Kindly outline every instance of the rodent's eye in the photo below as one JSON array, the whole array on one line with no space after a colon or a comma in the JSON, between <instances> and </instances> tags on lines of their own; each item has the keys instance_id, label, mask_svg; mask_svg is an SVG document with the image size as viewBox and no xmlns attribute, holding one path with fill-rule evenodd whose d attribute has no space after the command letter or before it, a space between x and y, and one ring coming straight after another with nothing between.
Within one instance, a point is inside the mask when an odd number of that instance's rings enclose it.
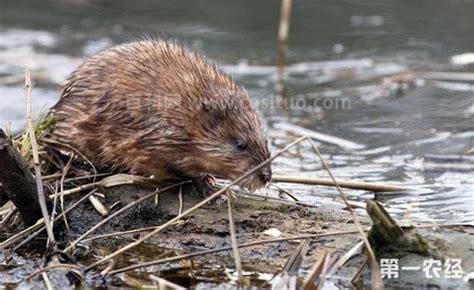
<instances>
[{"instance_id":1,"label":"rodent's eye","mask_svg":"<svg viewBox=\"0 0 474 290\"><path fill-rule=\"evenodd\" d=\"M241 151L242 151L246 150L248 145L245 141L239 140L238 142L237 140L236 147L237 149Z\"/></svg>"}]
</instances>

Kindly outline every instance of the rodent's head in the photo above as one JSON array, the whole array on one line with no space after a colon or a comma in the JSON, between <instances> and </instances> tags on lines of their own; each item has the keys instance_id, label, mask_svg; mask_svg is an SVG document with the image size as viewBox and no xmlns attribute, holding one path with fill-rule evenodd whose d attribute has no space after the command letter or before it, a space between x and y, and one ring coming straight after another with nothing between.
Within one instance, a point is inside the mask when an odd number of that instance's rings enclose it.
<instances>
[{"instance_id":1,"label":"rodent's head","mask_svg":"<svg viewBox=\"0 0 474 290\"><path fill-rule=\"evenodd\" d=\"M270 157L268 145L259 116L246 91L235 83L231 77L201 56L191 52L182 46L172 42L147 42L134 45L139 52L135 54L145 58L139 65L148 64L146 78L140 79L150 93L165 96L172 106L170 110L160 109L155 120L159 127L163 124L167 125L166 129L160 128L158 138L151 136L150 144L154 144L156 140L167 139L183 144L167 149L167 154L171 156L174 169L191 177L209 174L228 179L233 180L259 165ZM264 186L272 177L271 164L269 163L246 179L240 185L251 190ZM159 79L150 84L146 83L150 77ZM153 57L149 60L150 53ZM136 75L141 75L140 70ZM165 100L160 98L160 103ZM156 150L162 150L161 146Z\"/></svg>"},{"instance_id":2,"label":"rodent's head","mask_svg":"<svg viewBox=\"0 0 474 290\"><path fill-rule=\"evenodd\" d=\"M246 91L234 84L233 86L217 86L208 91L208 97L200 98L194 124L192 132L194 141L196 141L196 152L199 156L195 159L199 164L195 164L196 167L202 166L202 171L216 176L234 180L267 160L271 157L268 145L260 119ZM252 191L265 185L270 181L272 176L271 163L268 163L244 180L240 185Z\"/></svg>"}]
</instances>

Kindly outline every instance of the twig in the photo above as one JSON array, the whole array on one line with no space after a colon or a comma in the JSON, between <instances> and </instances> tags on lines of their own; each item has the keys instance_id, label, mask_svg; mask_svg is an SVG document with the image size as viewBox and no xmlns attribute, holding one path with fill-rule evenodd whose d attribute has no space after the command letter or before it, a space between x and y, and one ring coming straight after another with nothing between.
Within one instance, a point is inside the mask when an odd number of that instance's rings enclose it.
<instances>
[{"instance_id":1,"label":"twig","mask_svg":"<svg viewBox=\"0 0 474 290\"><path fill-rule=\"evenodd\" d=\"M359 253L363 246L364 245L362 241L358 242L342 256L335 262L329 270L329 273L335 273L344 265L354 256L358 253Z\"/></svg>"},{"instance_id":2,"label":"twig","mask_svg":"<svg viewBox=\"0 0 474 290\"><path fill-rule=\"evenodd\" d=\"M186 288L180 286L165 279L158 277L154 275L150 275L149 278L157 283L157 288L160 289L169 289L167 288L178 290L185 290Z\"/></svg>"},{"instance_id":3,"label":"twig","mask_svg":"<svg viewBox=\"0 0 474 290\"><path fill-rule=\"evenodd\" d=\"M230 190L226 192L228 209L229 229L231 238L231 242L233 250L233 254L237 271L238 277L238 281L241 282L243 277L242 276L242 268L240 256L238 248L237 239L236 235L235 224L232 212L232 206Z\"/></svg>"},{"instance_id":4,"label":"twig","mask_svg":"<svg viewBox=\"0 0 474 290\"><path fill-rule=\"evenodd\" d=\"M315 140L335 145L350 150L356 150L365 148L366 146L362 144L356 143L352 141L338 137L322 133L299 126L285 122L278 122L273 124L274 128L285 131L293 133L298 136L307 136Z\"/></svg>"},{"instance_id":5,"label":"twig","mask_svg":"<svg viewBox=\"0 0 474 290\"><path fill-rule=\"evenodd\" d=\"M112 275L121 273L136 269L141 268L177 261L194 257L199 256L220 252L232 250L232 246L228 246L230 247L225 247L211 250L207 250L173 257L166 258L158 260L141 263L117 269L109 272L109 275ZM331 236L343 235L348 234L357 234L358 232L356 229L351 231L345 231L331 232L316 234L296 236L289 237L283 238L277 238L265 240L256 241L242 244L238 245L239 248L243 248L255 246L265 244L293 240L311 239L324 237Z\"/></svg>"},{"instance_id":6,"label":"twig","mask_svg":"<svg viewBox=\"0 0 474 290\"><path fill-rule=\"evenodd\" d=\"M65 182L70 182L85 179L95 179L98 177L111 176L112 174L113 173L103 172L105 173L90 174L84 175L80 175L78 176L65 179Z\"/></svg>"},{"instance_id":7,"label":"twig","mask_svg":"<svg viewBox=\"0 0 474 290\"><path fill-rule=\"evenodd\" d=\"M340 187L345 188L364 190L375 192L394 192L407 191L410 189L405 187L399 186L362 182L342 180L337 180L337 183ZM290 183L294 183L311 185L332 186L337 186L332 179L311 177L290 176L282 175L274 175L272 178L272 182Z\"/></svg>"},{"instance_id":8,"label":"twig","mask_svg":"<svg viewBox=\"0 0 474 290\"><path fill-rule=\"evenodd\" d=\"M70 195L76 193L82 192L82 191L94 188L96 186L102 185L101 181L97 182L93 182L88 184L81 185L77 187L67 190L66 190L61 194L66 195ZM51 194L50 196L49 194L49 198L54 198L56 194Z\"/></svg>"},{"instance_id":9,"label":"twig","mask_svg":"<svg viewBox=\"0 0 474 290\"><path fill-rule=\"evenodd\" d=\"M47 277L47 273L44 272L41 274L47 290L53 290L53 288L50 281L48 275Z\"/></svg>"},{"instance_id":10,"label":"twig","mask_svg":"<svg viewBox=\"0 0 474 290\"><path fill-rule=\"evenodd\" d=\"M60 199L61 211L64 212L64 181L66 176L71 168L72 162L75 156L75 154L73 153L68 161L66 165L63 169L62 175L60 181L60 194L59 192ZM65 224L66 230L67 228L68 233L70 233L70 230L66 215L64 215L63 218Z\"/></svg>"},{"instance_id":11,"label":"twig","mask_svg":"<svg viewBox=\"0 0 474 290\"><path fill-rule=\"evenodd\" d=\"M325 258L323 262L322 268L319 276L318 289L320 289L324 288L323 286L326 279L326 277L330 261L331 261L331 252L326 252Z\"/></svg>"},{"instance_id":12,"label":"twig","mask_svg":"<svg viewBox=\"0 0 474 290\"><path fill-rule=\"evenodd\" d=\"M363 286L361 281L360 278L362 274L363 270L366 265L368 261L368 256L365 256L365 257L358 270L354 276L351 280L351 284L356 288L354 289L364 289L366 288L361 286Z\"/></svg>"},{"instance_id":13,"label":"twig","mask_svg":"<svg viewBox=\"0 0 474 290\"><path fill-rule=\"evenodd\" d=\"M178 215L181 215L182 214L183 206L183 197L182 186L180 186L178 197L179 199L179 208ZM158 195L159 194L155 195L158 196Z\"/></svg>"},{"instance_id":14,"label":"twig","mask_svg":"<svg viewBox=\"0 0 474 290\"><path fill-rule=\"evenodd\" d=\"M368 254L371 266L372 272L372 289L383 289L383 284L380 273L380 269L371 246L366 236L358 218L354 211L350 205L346 197L341 188L334 177L329 167L322 157L318 149L310 138L307 138L323 166L330 176L346 205L352 216L355 225L363 241Z\"/></svg>"},{"instance_id":15,"label":"twig","mask_svg":"<svg viewBox=\"0 0 474 290\"><path fill-rule=\"evenodd\" d=\"M276 188L281 192L282 192L287 195L294 201L298 202L299 201L294 195L290 193L286 190L283 188L272 182L272 183L269 184L273 186Z\"/></svg>"},{"instance_id":16,"label":"twig","mask_svg":"<svg viewBox=\"0 0 474 290\"><path fill-rule=\"evenodd\" d=\"M27 281L42 273L47 272L54 269L66 269L70 270L78 275L82 280L84 277L82 273L82 268L76 265L70 264L53 264L55 265L50 265L41 269L38 270L28 276L24 279L21 281Z\"/></svg>"},{"instance_id":17,"label":"twig","mask_svg":"<svg viewBox=\"0 0 474 290\"><path fill-rule=\"evenodd\" d=\"M26 235L27 235L31 232L43 226L44 220L43 218L42 218L38 220L37 223L14 235L9 238L6 240L1 242L0 245L0 250L3 250L22 238Z\"/></svg>"},{"instance_id":18,"label":"twig","mask_svg":"<svg viewBox=\"0 0 474 290\"><path fill-rule=\"evenodd\" d=\"M300 243L297 248L290 256L287 260L283 268L283 271L285 271L290 275L298 276L297 275L299 270L309 249L309 239L305 239L300 242Z\"/></svg>"},{"instance_id":19,"label":"twig","mask_svg":"<svg viewBox=\"0 0 474 290\"><path fill-rule=\"evenodd\" d=\"M67 252L71 250L82 240L90 234L109 221L113 218L143 201L154 196L158 193L160 193L185 184L189 183L189 181L184 181L179 183L162 188L154 191L123 207L98 223L91 228L70 244L64 251Z\"/></svg>"},{"instance_id":20,"label":"twig","mask_svg":"<svg viewBox=\"0 0 474 290\"><path fill-rule=\"evenodd\" d=\"M91 179L93 178L111 175L111 173L106 173L105 171L105 173L89 174L76 176L76 177L67 178L63 181L66 182L70 182L85 179ZM56 174L52 174L43 176L43 181L54 180L63 175L63 173L54 173Z\"/></svg>"},{"instance_id":21,"label":"twig","mask_svg":"<svg viewBox=\"0 0 474 290\"><path fill-rule=\"evenodd\" d=\"M159 181L148 178L142 176L125 174L117 174L115 175L109 176L97 182L93 182L88 184L86 184L71 189L63 191L63 195L68 195L80 192L87 189L90 189L96 186L106 187L110 187L127 184L137 184L146 186L155 187L159 185ZM54 198L54 195L50 195L49 198Z\"/></svg>"},{"instance_id":22,"label":"twig","mask_svg":"<svg viewBox=\"0 0 474 290\"><path fill-rule=\"evenodd\" d=\"M474 82L474 74L472 73L460 72L452 72L422 71L418 71L420 72L415 72L418 77L429 79L438 80L453 81L457 81Z\"/></svg>"},{"instance_id":23,"label":"twig","mask_svg":"<svg viewBox=\"0 0 474 290\"><path fill-rule=\"evenodd\" d=\"M94 182L95 180L95 176L97 176L97 169L96 169L94 164L84 155L77 149L70 145L65 143L62 143L53 139L48 138L46 137L42 137L41 140L41 142L54 145L58 145L59 146L70 150L78 155L90 165L93 171L94 175Z\"/></svg>"},{"instance_id":24,"label":"twig","mask_svg":"<svg viewBox=\"0 0 474 290\"><path fill-rule=\"evenodd\" d=\"M57 178L62 176L62 173L54 173L56 174L44 175L43 177L43 181L54 180Z\"/></svg>"},{"instance_id":25,"label":"twig","mask_svg":"<svg viewBox=\"0 0 474 290\"><path fill-rule=\"evenodd\" d=\"M17 211L17 208L15 207L9 208L6 212L2 213L2 219L0 222L0 231L2 231L6 226L10 220L14 215Z\"/></svg>"},{"instance_id":26,"label":"twig","mask_svg":"<svg viewBox=\"0 0 474 290\"><path fill-rule=\"evenodd\" d=\"M117 261L117 259L111 259L113 260L109 260L108 264L100 273L101 276L104 276L108 274L111 270L115 268Z\"/></svg>"},{"instance_id":27,"label":"twig","mask_svg":"<svg viewBox=\"0 0 474 290\"><path fill-rule=\"evenodd\" d=\"M414 226L404 227L402 228L410 228L408 229L414 228L418 228L416 229L423 228L444 228L461 227L465 227L474 228L474 224L473 223L469 224L458 223L455 223L451 224L438 224L418 225Z\"/></svg>"},{"instance_id":28,"label":"twig","mask_svg":"<svg viewBox=\"0 0 474 290\"><path fill-rule=\"evenodd\" d=\"M30 139L34 164L35 178L38 196L38 200L41 208L42 213L45 223L48 236L48 242L55 246L55 239L47 207L45 195L43 190L43 186L41 174L41 170L38 151L38 147L32 120L31 97L31 79L29 69L25 69L25 87L26 107L27 127Z\"/></svg>"},{"instance_id":29,"label":"twig","mask_svg":"<svg viewBox=\"0 0 474 290\"><path fill-rule=\"evenodd\" d=\"M315 263L304 280L301 289L306 290L323 289L324 279L327 272L328 263L329 261L330 255L326 250L319 259Z\"/></svg>"},{"instance_id":30,"label":"twig","mask_svg":"<svg viewBox=\"0 0 474 290\"><path fill-rule=\"evenodd\" d=\"M309 249L309 239L305 239L300 242L297 248L290 256L286 261L283 267L282 272L275 276L271 281L272 286L272 290L289 289L296 289L298 274L299 270L303 263L305 257Z\"/></svg>"},{"instance_id":31,"label":"twig","mask_svg":"<svg viewBox=\"0 0 474 290\"><path fill-rule=\"evenodd\" d=\"M128 245L119 249L103 258L93 263L86 268L87 271L122 253L142 243L150 238L154 236L177 221L193 212L209 202L215 199L228 190L230 187L240 183L242 181L261 168L269 163L274 159L295 145L306 139L306 136L297 139L281 150L279 151L273 156L252 169L248 171L233 181L223 188L214 193L205 199L194 206L185 211L181 214L171 219L143 237Z\"/></svg>"},{"instance_id":32,"label":"twig","mask_svg":"<svg viewBox=\"0 0 474 290\"><path fill-rule=\"evenodd\" d=\"M114 232L110 233L102 234L83 239L82 241L85 242L91 241L93 240L105 238L110 237L115 237L129 234L133 234L145 232L153 230L157 228L159 226L151 226L149 227L148 227L136 229L131 230Z\"/></svg>"},{"instance_id":33,"label":"twig","mask_svg":"<svg viewBox=\"0 0 474 290\"><path fill-rule=\"evenodd\" d=\"M290 289L296 289L298 274L298 272L303 262L307 252L309 248L309 240L304 238L300 243L296 249L287 259L284 265L282 270L272 278L269 282L272 285L271 290Z\"/></svg>"},{"instance_id":34,"label":"twig","mask_svg":"<svg viewBox=\"0 0 474 290\"><path fill-rule=\"evenodd\" d=\"M159 194L156 194L154 198L154 203L157 207L159 204Z\"/></svg>"},{"instance_id":35,"label":"twig","mask_svg":"<svg viewBox=\"0 0 474 290\"><path fill-rule=\"evenodd\" d=\"M309 204L298 201L295 202L290 200L261 195L257 194L247 193L240 193L240 196L250 199L255 200L264 201L269 200L280 203L288 205L296 205L304 207L313 208L318 208L320 207L312 204Z\"/></svg>"}]
</instances>

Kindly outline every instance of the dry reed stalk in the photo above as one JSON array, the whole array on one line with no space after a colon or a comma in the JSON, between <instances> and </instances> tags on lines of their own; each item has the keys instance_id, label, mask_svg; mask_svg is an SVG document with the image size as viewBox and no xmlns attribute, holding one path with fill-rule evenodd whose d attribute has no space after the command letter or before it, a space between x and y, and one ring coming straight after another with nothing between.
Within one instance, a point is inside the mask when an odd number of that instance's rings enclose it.
<instances>
[{"instance_id":1,"label":"dry reed stalk","mask_svg":"<svg viewBox=\"0 0 474 290\"><path fill-rule=\"evenodd\" d=\"M186 288L180 286L167 280L154 275L149 275L150 279L156 282L157 284L158 289L170 289L181 290L185 290Z\"/></svg>"},{"instance_id":2,"label":"dry reed stalk","mask_svg":"<svg viewBox=\"0 0 474 290\"><path fill-rule=\"evenodd\" d=\"M84 161L90 165L93 171L94 180L95 182L95 177L98 174L94 164L77 149L74 147L68 144L59 142L53 139L48 138L43 136L41 139L41 142L50 145L55 145L64 149L71 151L71 152L76 154L81 157Z\"/></svg>"},{"instance_id":3,"label":"dry reed stalk","mask_svg":"<svg viewBox=\"0 0 474 290\"><path fill-rule=\"evenodd\" d=\"M238 281L241 282L243 277L242 274L242 269L241 260L238 248L237 238L236 235L235 224L232 212L232 204L230 191L226 191L228 210L229 230L230 232L232 248L235 264L237 271L238 277Z\"/></svg>"},{"instance_id":4,"label":"dry reed stalk","mask_svg":"<svg viewBox=\"0 0 474 290\"><path fill-rule=\"evenodd\" d=\"M364 245L362 241L358 242L335 262L329 270L329 273L335 273L341 268L353 257L359 253Z\"/></svg>"},{"instance_id":5,"label":"dry reed stalk","mask_svg":"<svg viewBox=\"0 0 474 290\"><path fill-rule=\"evenodd\" d=\"M52 227L52 222L50 219L47 207L45 194L44 194L40 163L39 158L38 150L38 146L33 125L32 116L32 110L31 106L32 102L31 93L31 78L30 73L27 68L25 71L25 88L26 106L27 128L31 146L33 158L36 186L37 188L38 200L45 223L48 236L48 244L55 246L55 239Z\"/></svg>"},{"instance_id":6,"label":"dry reed stalk","mask_svg":"<svg viewBox=\"0 0 474 290\"><path fill-rule=\"evenodd\" d=\"M286 56L288 48L288 38L290 22L292 4L292 0L282 0L281 3L280 20L279 24L278 37L278 59L277 63L279 76L279 80L283 82L284 76L284 68L286 64Z\"/></svg>"},{"instance_id":7,"label":"dry reed stalk","mask_svg":"<svg viewBox=\"0 0 474 290\"><path fill-rule=\"evenodd\" d=\"M408 191L410 188L400 186L372 183L354 181L344 180L337 180L337 184L342 188L346 188L376 192L395 192ZM331 186L336 187L336 183L332 179L311 177L290 176L282 175L274 175L272 178L272 182L290 183L294 183L312 185Z\"/></svg>"},{"instance_id":8,"label":"dry reed stalk","mask_svg":"<svg viewBox=\"0 0 474 290\"><path fill-rule=\"evenodd\" d=\"M4 228L6 228L10 221L10 220L14 215L17 211L17 208L12 205L13 206L0 214L0 215L2 218L0 221L0 232L4 230Z\"/></svg>"},{"instance_id":9,"label":"dry reed stalk","mask_svg":"<svg viewBox=\"0 0 474 290\"><path fill-rule=\"evenodd\" d=\"M60 194L59 192L60 199L61 211L64 212L64 181L66 176L70 169L72 165L73 160L75 156L75 154L73 153L68 161L66 165L63 169L62 175L60 181ZM66 215L63 215L63 219L68 233L70 233L70 230ZM56 199L56 194L55 196L55 201Z\"/></svg>"},{"instance_id":10,"label":"dry reed stalk","mask_svg":"<svg viewBox=\"0 0 474 290\"><path fill-rule=\"evenodd\" d=\"M41 274L45 285L47 290L52 290L54 289L51 284L49 277L46 275L48 274L44 272Z\"/></svg>"},{"instance_id":11,"label":"dry reed stalk","mask_svg":"<svg viewBox=\"0 0 474 290\"><path fill-rule=\"evenodd\" d=\"M330 258L330 254L326 250L313 266L304 280L300 289L306 290L310 290L323 289L324 280L327 270Z\"/></svg>"},{"instance_id":12,"label":"dry reed stalk","mask_svg":"<svg viewBox=\"0 0 474 290\"><path fill-rule=\"evenodd\" d=\"M181 215L182 214L183 206L183 197L182 186L180 186L178 197L179 199L179 208L178 215ZM159 195L160 194L156 194L155 197ZM158 204L158 202L155 203Z\"/></svg>"},{"instance_id":13,"label":"dry reed stalk","mask_svg":"<svg viewBox=\"0 0 474 290\"><path fill-rule=\"evenodd\" d=\"M152 226L148 227L136 229L131 230L114 232L110 233L102 234L83 239L83 242L88 242L93 240L105 238L110 237L115 237L124 235L140 233L144 232L151 231L157 228L159 226Z\"/></svg>"},{"instance_id":14,"label":"dry reed stalk","mask_svg":"<svg viewBox=\"0 0 474 290\"><path fill-rule=\"evenodd\" d=\"M346 205L352 216L355 225L363 241L368 254L369 260L371 266L372 284L372 289L384 289L382 279L380 273L380 269L376 259L375 255L357 216L352 208L349 203L346 197L338 183L334 177L329 167L325 161L322 157L318 149L310 138L306 139L309 141L314 151L320 160L323 166L330 176Z\"/></svg>"},{"instance_id":15,"label":"dry reed stalk","mask_svg":"<svg viewBox=\"0 0 474 290\"><path fill-rule=\"evenodd\" d=\"M363 272L363 270L367 264L368 260L368 256L365 256L365 258L363 262L361 264L358 270L354 276L351 280L351 283L355 289L366 289L363 285L362 280L360 279Z\"/></svg>"},{"instance_id":16,"label":"dry reed stalk","mask_svg":"<svg viewBox=\"0 0 474 290\"><path fill-rule=\"evenodd\" d=\"M283 267L282 271L275 275L268 283L272 285L271 290L290 289L296 289L297 282L298 276L298 272L303 262L309 248L309 240L304 238L300 243L296 249L287 259Z\"/></svg>"},{"instance_id":17,"label":"dry reed stalk","mask_svg":"<svg viewBox=\"0 0 474 290\"><path fill-rule=\"evenodd\" d=\"M125 184L129 185L134 184L147 186L151 187L155 187L160 184L159 181L148 178L142 176L125 174L114 174L116 175L109 176L99 181L86 184L67 190L62 193L64 196L69 195L80 192L84 190L93 188L97 186L106 187L106 188L121 185L125 185ZM55 193L48 197L50 198L54 198ZM93 176L99 175L98 173Z\"/></svg>"},{"instance_id":18,"label":"dry reed stalk","mask_svg":"<svg viewBox=\"0 0 474 290\"><path fill-rule=\"evenodd\" d=\"M465 82L474 82L474 73L464 72L453 72L433 71L419 71L414 73L419 77L432 80L454 81Z\"/></svg>"},{"instance_id":19,"label":"dry reed stalk","mask_svg":"<svg viewBox=\"0 0 474 290\"><path fill-rule=\"evenodd\" d=\"M45 273L52 270L59 269L66 269L78 275L83 281L84 277L83 272L81 267L73 264L54 264L40 269L34 272L22 280L20 283L26 281L27 281L35 277L40 274Z\"/></svg>"},{"instance_id":20,"label":"dry reed stalk","mask_svg":"<svg viewBox=\"0 0 474 290\"><path fill-rule=\"evenodd\" d=\"M292 194L288 192L288 191L281 187L273 183L270 184L274 187L277 188L278 191L283 193L290 197L293 201L298 202L299 200Z\"/></svg>"},{"instance_id":21,"label":"dry reed stalk","mask_svg":"<svg viewBox=\"0 0 474 290\"><path fill-rule=\"evenodd\" d=\"M0 243L0 250L4 250L8 247L33 231L37 230L43 226L44 220L43 218L42 218L38 220L36 224L32 225L31 226L12 236L5 240Z\"/></svg>"}]
</instances>

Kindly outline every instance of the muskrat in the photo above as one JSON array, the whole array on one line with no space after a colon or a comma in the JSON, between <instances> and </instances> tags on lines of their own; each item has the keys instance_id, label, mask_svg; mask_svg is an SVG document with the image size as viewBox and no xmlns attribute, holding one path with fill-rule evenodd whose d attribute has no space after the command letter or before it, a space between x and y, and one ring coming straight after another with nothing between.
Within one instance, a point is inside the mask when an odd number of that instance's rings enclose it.
<instances>
[{"instance_id":1,"label":"muskrat","mask_svg":"<svg viewBox=\"0 0 474 290\"><path fill-rule=\"evenodd\" d=\"M190 179L202 185L199 181L211 176L227 179L234 179L268 159L270 155L266 138L258 114L246 91L216 65L176 42L155 40L145 40L114 46L89 58L69 78L62 91L60 101L50 110L57 120L48 137L72 147L97 166L109 168L115 171L156 177L160 179ZM271 179L271 165L267 164L239 185L253 190L263 186Z\"/></svg>"}]
</instances>

